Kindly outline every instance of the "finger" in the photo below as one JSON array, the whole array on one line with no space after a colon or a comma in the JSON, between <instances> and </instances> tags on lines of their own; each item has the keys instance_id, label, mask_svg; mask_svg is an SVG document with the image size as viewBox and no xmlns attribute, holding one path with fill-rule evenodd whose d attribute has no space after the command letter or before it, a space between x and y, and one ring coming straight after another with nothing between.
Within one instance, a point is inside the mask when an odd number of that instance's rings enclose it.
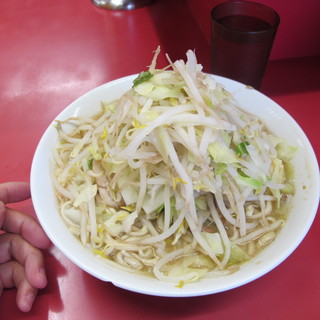
<instances>
[{"instance_id":1,"label":"finger","mask_svg":"<svg viewBox=\"0 0 320 320\"><path fill-rule=\"evenodd\" d=\"M37 288L33 287L28 281L26 276L25 271L22 265L15 261L11 261L0 265L0 292L5 288L9 288L16 287L17 291L16 302L18 307L21 311L26 312L30 311L37 293Z\"/></svg>"},{"instance_id":2,"label":"finger","mask_svg":"<svg viewBox=\"0 0 320 320\"><path fill-rule=\"evenodd\" d=\"M7 233L0 235L0 264L5 263L13 259L15 260L25 267L25 273L28 281L33 287L38 288L44 288L47 284L47 280L45 272L43 255L41 251L31 245L20 236L14 234Z\"/></svg>"},{"instance_id":3,"label":"finger","mask_svg":"<svg viewBox=\"0 0 320 320\"><path fill-rule=\"evenodd\" d=\"M9 208L5 208L5 209L2 213L0 209L0 228L8 232L12 233L21 234L22 237L29 242L34 246L41 249L45 249L49 247L51 243L43 230L36 220L32 217L22 213Z\"/></svg>"},{"instance_id":4,"label":"finger","mask_svg":"<svg viewBox=\"0 0 320 320\"><path fill-rule=\"evenodd\" d=\"M0 184L0 199L4 204L21 201L30 198L30 187L29 183L25 182L8 182Z\"/></svg>"}]
</instances>

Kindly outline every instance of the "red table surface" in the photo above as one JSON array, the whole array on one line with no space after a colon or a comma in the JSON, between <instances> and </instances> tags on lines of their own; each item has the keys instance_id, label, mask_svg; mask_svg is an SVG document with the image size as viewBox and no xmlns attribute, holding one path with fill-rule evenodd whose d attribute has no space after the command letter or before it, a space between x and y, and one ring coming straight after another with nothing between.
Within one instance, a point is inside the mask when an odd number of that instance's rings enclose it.
<instances>
[{"instance_id":1,"label":"red table surface","mask_svg":"<svg viewBox=\"0 0 320 320\"><path fill-rule=\"evenodd\" d=\"M32 157L40 138L51 121L72 101L96 86L117 78L142 71L150 64L153 50L159 45L173 60L183 58L188 48L195 49L199 60L204 65L204 71L210 71L210 46L184 0L159 0L147 7L131 11L103 11L96 8L87 0L24 0L0 1L0 166L1 182L16 180L29 180ZM320 218L318 214L307 236L291 256L271 272L255 281L236 289L208 296L187 298L169 298L148 296L127 291L96 279L73 264L54 247L44 253L49 283L46 289L40 290L32 311L27 314L20 312L15 305L15 289L5 290L0 298L0 319L193 319L320 319L320 271L319 236ZM319 136L320 106L320 56L270 62L267 70L261 91L276 101L293 116L308 136L319 160L320 152ZM31 200L15 205L20 210L35 216ZM164 66L165 60L163 54L159 59L160 65Z\"/></svg>"}]
</instances>

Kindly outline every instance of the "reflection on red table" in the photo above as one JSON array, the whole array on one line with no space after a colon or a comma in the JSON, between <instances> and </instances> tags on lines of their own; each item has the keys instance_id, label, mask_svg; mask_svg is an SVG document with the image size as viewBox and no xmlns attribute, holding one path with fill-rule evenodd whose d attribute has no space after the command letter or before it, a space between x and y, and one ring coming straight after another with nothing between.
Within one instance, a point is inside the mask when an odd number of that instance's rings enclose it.
<instances>
[{"instance_id":1,"label":"reflection on red table","mask_svg":"<svg viewBox=\"0 0 320 320\"><path fill-rule=\"evenodd\" d=\"M13 0L0 2L0 141L1 159L0 164L1 182L12 180L29 180L30 168L34 151L45 129L60 111L76 98L93 88L108 81L145 70L150 62L157 45L173 59L184 58L188 48L195 49L199 60L204 65L204 71L210 71L210 46L185 0L159 0L147 7L131 11L102 11L94 7L89 0L47 1L32 0L24 1ZM211 319L318 319L320 315L319 303L320 291L320 257L318 249L320 242L317 232L320 226L320 217L317 216L311 230L296 251L276 269L263 277L242 287L219 294L190 298L165 298L148 296L126 291L92 277L73 264L54 247L45 253L45 258L49 283L46 289L40 291L30 314L22 314L15 305L16 290L5 290L0 299L0 319ZM276 101L294 117L308 136L319 159L320 151L318 129L320 117L319 105L320 97L320 51L318 57L302 58L274 61L269 64L261 90ZM19 210L35 215L30 200L16 205ZM158 61L161 66L166 65L163 54Z\"/></svg>"}]
</instances>

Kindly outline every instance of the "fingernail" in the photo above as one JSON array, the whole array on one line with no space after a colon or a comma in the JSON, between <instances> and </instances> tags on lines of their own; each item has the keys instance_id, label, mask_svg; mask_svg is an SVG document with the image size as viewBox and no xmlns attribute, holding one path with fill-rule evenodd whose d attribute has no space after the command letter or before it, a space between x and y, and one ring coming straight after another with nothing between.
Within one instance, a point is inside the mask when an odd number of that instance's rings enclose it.
<instances>
[{"instance_id":1,"label":"fingernail","mask_svg":"<svg viewBox=\"0 0 320 320\"><path fill-rule=\"evenodd\" d=\"M41 287L45 287L47 284L47 280L46 273L44 268L40 268L39 270L39 274L41 279L42 285Z\"/></svg>"},{"instance_id":2,"label":"fingernail","mask_svg":"<svg viewBox=\"0 0 320 320\"><path fill-rule=\"evenodd\" d=\"M35 299L35 294L33 293L28 293L25 298L25 304L24 308L25 307L23 311L26 311L27 312L31 310L33 303Z\"/></svg>"},{"instance_id":3,"label":"fingernail","mask_svg":"<svg viewBox=\"0 0 320 320\"><path fill-rule=\"evenodd\" d=\"M39 268L39 272L42 276L46 277L46 274L45 269L46 268L43 267Z\"/></svg>"},{"instance_id":4,"label":"fingernail","mask_svg":"<svg viewBox=\"0 0 320 320\"><path fill-rule=\"evenodd\" d=\"M5 210L5 205L1 200L0 202L0 213L4 212Z\"/></svg>"}]
</instances>

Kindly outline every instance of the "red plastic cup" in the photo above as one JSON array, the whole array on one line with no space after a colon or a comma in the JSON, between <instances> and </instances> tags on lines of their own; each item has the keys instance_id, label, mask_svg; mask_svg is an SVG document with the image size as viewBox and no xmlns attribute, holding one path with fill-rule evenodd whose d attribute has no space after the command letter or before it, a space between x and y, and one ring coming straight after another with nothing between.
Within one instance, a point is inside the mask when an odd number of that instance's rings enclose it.
<instances>
[{"instance_id":1,"label":"red plastic cup","mask_svg":"<svg viewBox=\"0 0 320 320\"><path fill-rule=\"evenodd\" d=\"M257 89L260 87L273 43L280 20L279 15L271 8L258 3L246 1L229 1L218 5L211 12L212 23L211 44L211 72L215 74L236 80Z\"/></svg>"}]
</instances>

